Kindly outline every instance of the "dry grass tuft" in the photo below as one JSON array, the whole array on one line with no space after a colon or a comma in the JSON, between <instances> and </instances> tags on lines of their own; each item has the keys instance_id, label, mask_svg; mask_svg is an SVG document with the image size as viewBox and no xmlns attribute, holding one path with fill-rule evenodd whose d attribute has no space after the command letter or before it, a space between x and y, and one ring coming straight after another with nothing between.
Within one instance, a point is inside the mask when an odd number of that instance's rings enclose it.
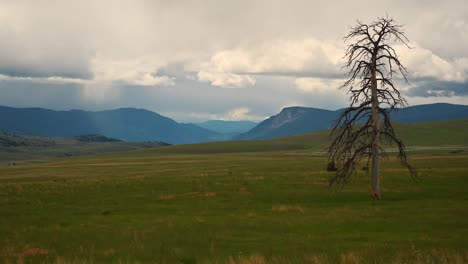
<instances>
[{"instance_id":1,"label":"dry grass tuft","mask_svg":"<svg viewBox=\"0 0 468 264\"><path fill-rule=\"evenodd\" d=\"M249 191L248 191L247 187L243 186L239 188L239 191L241 195L250 195L253 193Z\"/></svg>"},{"instance_id":2,"label":"dry grass tuft","mask_svg":"<svg viewBox=\"0 0 468 264\"><path fill-rule=\"evenodd\" d=\"M307 258L307 263L314 264L321 264L330 263L326 256L322 255L313 255Z\"/></svg>"},{"instance_id":3,"label":"dry grass tuft","mask_svg":"<svg viewBox=\"0 0 468 264\"><path fill-rule=\"evenodd\" d=\"M349 252L345 253L342 253L340 257L341 261L342 264L357 264L362 262L362 258L358 253L354 252Z\"/></svg>"},{"instance_id":4,"label":"dry grass tuft","mask_svg":"<svg viewBox=\"0 0 468 264\"><path fill-rule=\"evenodd\" d=\"M27 257L44 255L48 255L49 253L49 251L45 249L37 247L33 247L27 246L21 250L19 251L15 251L11 250L1 255L3 255L7 257L16 257L20 258Z\"/></svg>"},{"instance_id":5,"label":"dry grass tuft","mask_svg":"<svg viewBox=\"0 0 468 264\"><path fill-rule=\"evenodd\" d=\"M205 198L212 198L217 196L217 193L215 192L188 192L190 193L185 193L176 195L172 194L160 195L159 198L161 200L172 200L179 197L190 197L194 198L198 197Z\"/></svg>"},{"instance_id":6,"label":"dry grass tuft","mask_svg":"<svg viewBox=\"0 0 468 264\"><path fill-rule=\"evenodd\" d=\"M227 263L230 264L265 264L269 263L263 256L255 254L256 255L245 256L234 258L230 257Z\"/></svg>"},{"instance_id":7,"label":"dry grass tuft","mask_svg":"<svg viewBox=\"0 0 468 264\"><path fill-rule=\"evenodd\" d=\"M116 251L115 249L111 248L109 249L103 250L103 252L102 252L104 256L111 256L115 255Z\"/></svg>"},{"instance_id":8,"label":"dry grass tuft","mask_svg":"<svg viewBox=\"0 0 468 264\"><path fill-rule=\"evenodd\" d=\"M281 213L291 212L295 212L304 213L305 211L301 206L297 205L274 205L271 210L274 212Z\"/></svg>"},{"instance_id":9,"label":"dry grass tuft","mask_svg":"<svg viewBox=\"0 0 468 264\"><path fill-rule=\"evenodd\" d=\"M207 222L206 221L203 217L197 216L196 215L195 220L196 222L200 224Z\"/></svg>"},{"instance_id":10,"label":"dry grass tuft","mask_svg":"<svg viewBox=\"0 0 468 264\"><path fill-rule=\"evenodd\" d=\"M230 257L227 262L223 262L221 263L234 264L280 264L299 263L304 263L304 260L290 259L285 258L281 257L275 257L267 258L261 255L257 254L253 254L246 256Z\"/></svg>"},{"instance_id":11,"label":"dry grass tuft","mask_svg":"<svg viewBox=\"0 0 468 264\"><path fill-rule=\"evenodd\" d=\"M192 196L195 197L205 197L210 198L215 197L218 195L214 192L200 192L202 193L197 193Z\"/></svg>"},{"instance_id":12,"label":"dry grass tuft","mask_svg":"<svg viewBox=\"0 0 468 264\"><path fill-rule=\"evenodd\" d=\"M245 178L249 181L260 181L264 180L264 176L253 176Z\"/></svg>"},{"instance_id":13,"label":"dry grass tuft","mask_svg":"<svg viewBox=\"0 0 468 264\"><path fill-rule=\"evenodd\" d=\"M175 195L160 195L159 198L161 200L171 200L175 198Z\"/></svg>"},{"instance_id":14,"label":"dry grass tuft","mask_svg":"<svg viewBox=\"0 0 468 264\"><path fill-rule=\"evenodd\" d=\"M458 252L449 250L433 249L429 252L424 252L414 249L410 253L406 252L397 254L394 258L391 263L394 264L415 263L418 264L460 264L468 263L468 252Z\"/></svg>"},{"instance_id":15,"label":"dry grass tuft","mask_svg":"<svg viewBox=\"0 0 468 264\"><path fill-rule=\"evenodd\" d=\"M258 216L254 213L249 213L248 212L247 217L251 219L254 219Z\"/></svg>"}]
</instances>

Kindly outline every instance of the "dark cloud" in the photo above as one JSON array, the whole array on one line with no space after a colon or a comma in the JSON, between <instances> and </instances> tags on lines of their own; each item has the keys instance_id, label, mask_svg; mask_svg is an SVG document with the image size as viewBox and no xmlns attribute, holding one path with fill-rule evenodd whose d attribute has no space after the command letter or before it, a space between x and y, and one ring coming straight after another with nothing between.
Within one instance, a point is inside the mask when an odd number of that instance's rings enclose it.
<instances>
[{"instance_id":1,"label":"dark cloud","mask_svg":"<svg viewBox=\"0 0 468 264\"><path fill-rule=\"evenodd\" d=\"M468 96L468 82L459 83L459 82L434 81L433 81L427 82L411 88L406 92L406 95L414 97L443 97L464 96Z\"/></svg>"},{"instance_id":2,"label":"dark cloud","mask_svg":"<svg viewBox=\"0 0 468 264\"><path fill-rule=\"evenodd\" d=\"M76 84L44 83L40 83L23 80L14 81L2 80L0 83L0 105L16 107L40 107L60 110L77 109L83 108L82 92L80 86Z\"/></svg>"},{"instance_id":3,"label":"dark cloud","mask_svg":"<svg viewBox=\"0 0 468 264\"><path fill-rule=\"evenodd\" d=\"M94 92L88 93L86 86L75 84L64 84L35 83L30 80L13 81L9 80L0 81L0 105L23 107L41 107L62 110L72 109L103 110L124 107L130 107L143 108L161 113L177 120L186 122L206 120L213 116L221 117L230 111L241 108L249 109L250 115L258 117L266 117L278 113L283 107L295 105L315 107L329 109L336 109L342 107L346 100L343 91L332 90L326 93L305 93L297 89L292 82L293 78L280 77L276 78L260 77L255 87L232 89L224 89L181 77L178 81L178 85L169 87L121 86L115 86L110 89L112 93L112 100L107 100L110 96L107 92L102 100L96 100ZM101 91L106 87L98 87L92 88Z\"/></svg>"},{"instance_id":4,"label":"dark cloud","mask_svg":"<svg viewBox=\"0 0 468 264\"><path fill-rule=\"evenodd\" d=\"M56 77L77 79L88 80L92 80L93 76L92 72L86 67L79 68L79 67L72 68L68 67L59 67L55 68L48 66L29 66L7 65L0 65L0 74L3 75L13 77L36 78L41 78Z\"/></svg>"},{"instance_id":5,"label":"dark cloud","mask_svg":"<svg viewBox=\"0 0 468 264\"><path fill-rule=\"evenodd\" d=\"M162 113L180 120L189 121L192 117L220 116L234 109L248 108L253 116L269 116L290 105L299 105L331 109L347 106L346 95L329 87L300 90L295 84L296 78L313 77L326 83L332 79L344 78L334 58L342 57L342 37L357 19L367 22L387 13L404 25L409 39L422 47L410 50L417 55L409 56L404 63L413 74L408 75L417 85L408 91L408 100L422 100L426 103L434 102L448 96L454 101L456 96L468 96L466 87L468 58L468 19L468 11L465 0L410 2L402 0L384 0L378 6L367 0L347 1L330 0L325 2L305 0L278 1L248 0L229 1L207 0L202 4L198 1L63 0L59 1L48 0L34 1L26 0L0 1L0 105L19 106L36 106L57 109L77 108L95 110L129 107L144 108ZM232 56L210 65L213 55L230 50ZM212 86L216 82L234 83L237 79L236 89L226 89ZM306 39L314 39L317 45L304 45ZM465 83L443 82L437 80L465 80ZM197 78L202 69L206 78ZM329 44L336 47L336 52L331 52ZM78 80L56 80L61 78Z\"/></svg>"}]
</instances>

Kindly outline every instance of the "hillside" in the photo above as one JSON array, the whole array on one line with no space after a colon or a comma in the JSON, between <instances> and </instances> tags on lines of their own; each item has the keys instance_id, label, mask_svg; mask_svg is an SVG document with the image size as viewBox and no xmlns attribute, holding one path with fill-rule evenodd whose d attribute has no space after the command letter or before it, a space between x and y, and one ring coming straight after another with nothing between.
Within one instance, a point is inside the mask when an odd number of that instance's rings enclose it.
<instances>
[{"instance_id":1,"label":"hillside","mask_svg":"<svg viewBox=\"0 0 468 264\"><path fill-rule=\"evenodd\" d=\"M31 135L51 137L69 137L88 134L100 134L105 136L122 140L135 142L148 141L160 141L175 144L183 144L216 140L221 136L217 133L191 124L180 124L169 118L147 110L130 108L94 112L77 110L65 111L56 111L39 108L22 108L0 107L0 130L23 135Z\"/></svg>"},{"instance_id":2,"label":"hillside","mask_svg":"<svg viewBox=\"0 0 468 264\"><path fill-rule=\"evenodd\" d=\"M15 163L27 160L47 160L53 158L70 157L93 154L137 150L147 148L153 148L167 145L166 143L158 142L124 142L110 138L105 137L101 135L88 135L78 136L71 138L58 138L31 136L16 135L5 133L0 133L0 163Z\"/></svg>"},{"instance_id":3,"label":"hillside","mask_svg":"<svg viewBox=\"0 0 468 264\"><path fill-rule=\"evenodd\" d=\"M230 153L251 152L290 151L302 151L313 152L319 154L325 152L329 143L329 129L315 132L268 140L244 141L210 142L198 144L170 146L133 152L128 155L147 155L198 154ZM461 119L449 121L409 124L399 123L395 124L395 129L398 136L402 139L409 149L416 149L419 147L433 147L437 148L441 146L460 146L464 147L468 146L468 119ZM391 149L391 146L386 147Z\"/></svg>"},{"instance_id":4,"label":"hillside","mask_svg":"<svg viewBox=\"0 0 468 264\"><path fill-rule=\"evenodd\" d=\"M47 147L54 146L56 142L52 140L47 138L35 137L30 137L11 134L3 132L0 132L0 147Z\"/></svg>"},{"instance_id":5,"label":"hillside","mask_svg":"<svg viewBox=\"0 0 468 264\"><path fill-rule=\"evenodd\" d=\"M289 107L283 109L280 113L269 118L261 122L255 127L247 132L242 134L235 138L239 140L249 140L268 139L282 137L291 135L300 134L327 129L330 128L332 121L336 119L337 115L337 111L332 111L314 108L296 107Z\"/></svg>"},{"instance_id":6,"label":"hillside","mask_svg":"<svg viewBox=\"0 0 468 264\"><path fill-rule=\"evenodd\" d=\"M81 142L119 142L122 141L117 139L111 138L109 138L105 136L97 134L91 134L87 135L84 135L76 136L73 138Z\"/></svg>"},{"instance_id":7,"label":"hillside","mask_svg":"<svg viewBox=\"0 0 468 264\"><path fill-rule=\"evenodd\" d=\"M31 135L47 137L68 137L97 134L110 138L132 142L155 141L166 142L172 144L188 144L204 142L228 140L234 136L234 140L258 140L271 139L329 129L341 110L333 111L313 108L297 107L290 107L283 109L280 113L265 120L243 134L238 135L241 131L246 131L256 123L249 122L210 121L199 124L181 124L171 119L153 112L141 109L127 108L96 112L76 110L66 111L56 111L39 108L13 108L0 106L0 131L23 135ZM444 104L432 104L430 105L420 105L401 109L392 113L392 117L394 121L405 123L414 123L468 118L468 106Z\"/></svg>"},{"instance_id":8,"label":"hillside","mask_svg":"<svg viewBox=\"0 0 468 264\"><path fill-rule=\"evenodd\" d=\"M320 151L327 145L328 130L272 140L192 144L60 159L44 163L11 163L0 167L0 235L4 242L0 248L0 254L7 263L54 263L118 263L122 260L145 263L160 261L167 263L375 263L393 263L468 263L467 182L468 142L468 119L454 121L411 124L396 124L398 131L412 150L419 145L418 151L410 152L409 161L420 173L420 181L414 181L394 156L386 157L381 167L383 199L379 201L371 200L369 193L369 176L360 169L345 185L329 186L329 180L335 174L326 171L327 159ZM115 146L124 142L79 143L64 139L82 149L93 144Z\"/></svg>"},{"instance_id":9,"label":"hillside","mask_svg":"<svg viewBox=\"0 0 468 264\"><path fill-rule=\"evenodd\" d=\"M289 107L283 109L280 113L269 118L260 123L254 128L249 131L238 136L234 139L241 140L249 140L270 139L322 130L331 128L334 122L337 118L341 110L332 111L314 108L298 107ZM415 123L437 121L452 120L464 118L468 118L468 106L464 105L457 105L438 103L437 104L419 105L404 108L391 112L393 122L410 123Z\"/></svg>"}]
</instances>

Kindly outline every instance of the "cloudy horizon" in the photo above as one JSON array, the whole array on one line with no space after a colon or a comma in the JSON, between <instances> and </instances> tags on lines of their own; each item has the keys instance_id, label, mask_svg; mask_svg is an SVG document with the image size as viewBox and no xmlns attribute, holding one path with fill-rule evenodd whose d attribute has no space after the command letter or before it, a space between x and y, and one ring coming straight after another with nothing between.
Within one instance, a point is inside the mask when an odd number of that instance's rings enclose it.
<instances>
[{"instance_id":1,"label":"cloudy horizon","mask_svg":"<svg viewBox=\"0 0 468 264\"><path fill-rule=\"evenodd\" d=\"M128 1L54 1L50 0L26 1L22 0L14 1L0 0L0 105L16 107L43 107L58 110L78 109L89 110L104 110L125 107L145 108L183 122L195 122L213 119L260 121L288 106L304 106L334 110L348 105L346 91L337 89L347 76L342 67L345 44L342 38L356 21L370 22L387 14L403 25L413 48L409 49L400 45L394 46L408 71L409 85L401 82L399 86L410 105L441 102L460 104L468 104L468 8L463 1L422 1L408 3L404 1L381 1L378 6L368 1L341 2L337 1L318 2L312 1Z\"/></svg>"}]
</instances>

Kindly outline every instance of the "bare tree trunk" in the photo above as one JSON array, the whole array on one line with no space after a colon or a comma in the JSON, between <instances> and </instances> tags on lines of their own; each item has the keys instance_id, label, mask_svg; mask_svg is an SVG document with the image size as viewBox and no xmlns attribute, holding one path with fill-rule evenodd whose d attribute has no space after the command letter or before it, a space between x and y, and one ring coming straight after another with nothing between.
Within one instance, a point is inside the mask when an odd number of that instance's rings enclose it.
<instances>
[{"instance_id":1,"label":"bare tree trunk","mask_svg":"<svg viewBox=\"0 0 468 264\"><path fill-rule=\"evenodd\" d=\"M379 173L380 169L380 152L379 143L380 134L378 104L379 104L377 94L376 64L375 57L375 53L372 62L373 66L371 80L371 90L372 112L372 128L373 132L372 145L372 195L373 199L380 199L380 177Z\"/></svg>"},{"instance_id":2,"label":"bare tree trunk","mask_svg":"<svg viewBox=\"0 0 468 264\"><path fill-rule=\"evenodd\" d=\"M380 166L381 158L386 153L381 144L393 143L398 146L398 157L402 165L410 171L411 176L416 177L416 172L408 162L405 146L396 135L388 112L398 107L407 105L399 90L394 86L393 75L401 75L405 81L407 70L400 62L395 51L387 42L392 41L401 43L409 48L409 41L405 36L401 25L397 25L392 18L381 18L370 24L365 24L358 21L356 26L352 27L350 31L345 37L345 42L352 41L347 47L345 55L346 61L345 66L348 70L348 78L341 88L346 88L350 95L351 105L341 113L335 124L331 134L333 139L328 151L329 155L329 161L339 165L335 175L330 181L330 185L339 182L345 183L347 179L353 176L356 172L356 168L361 161L365 160L371 170L372 199L381 199L380 180Z\"/></svg>"}]
</instances>

